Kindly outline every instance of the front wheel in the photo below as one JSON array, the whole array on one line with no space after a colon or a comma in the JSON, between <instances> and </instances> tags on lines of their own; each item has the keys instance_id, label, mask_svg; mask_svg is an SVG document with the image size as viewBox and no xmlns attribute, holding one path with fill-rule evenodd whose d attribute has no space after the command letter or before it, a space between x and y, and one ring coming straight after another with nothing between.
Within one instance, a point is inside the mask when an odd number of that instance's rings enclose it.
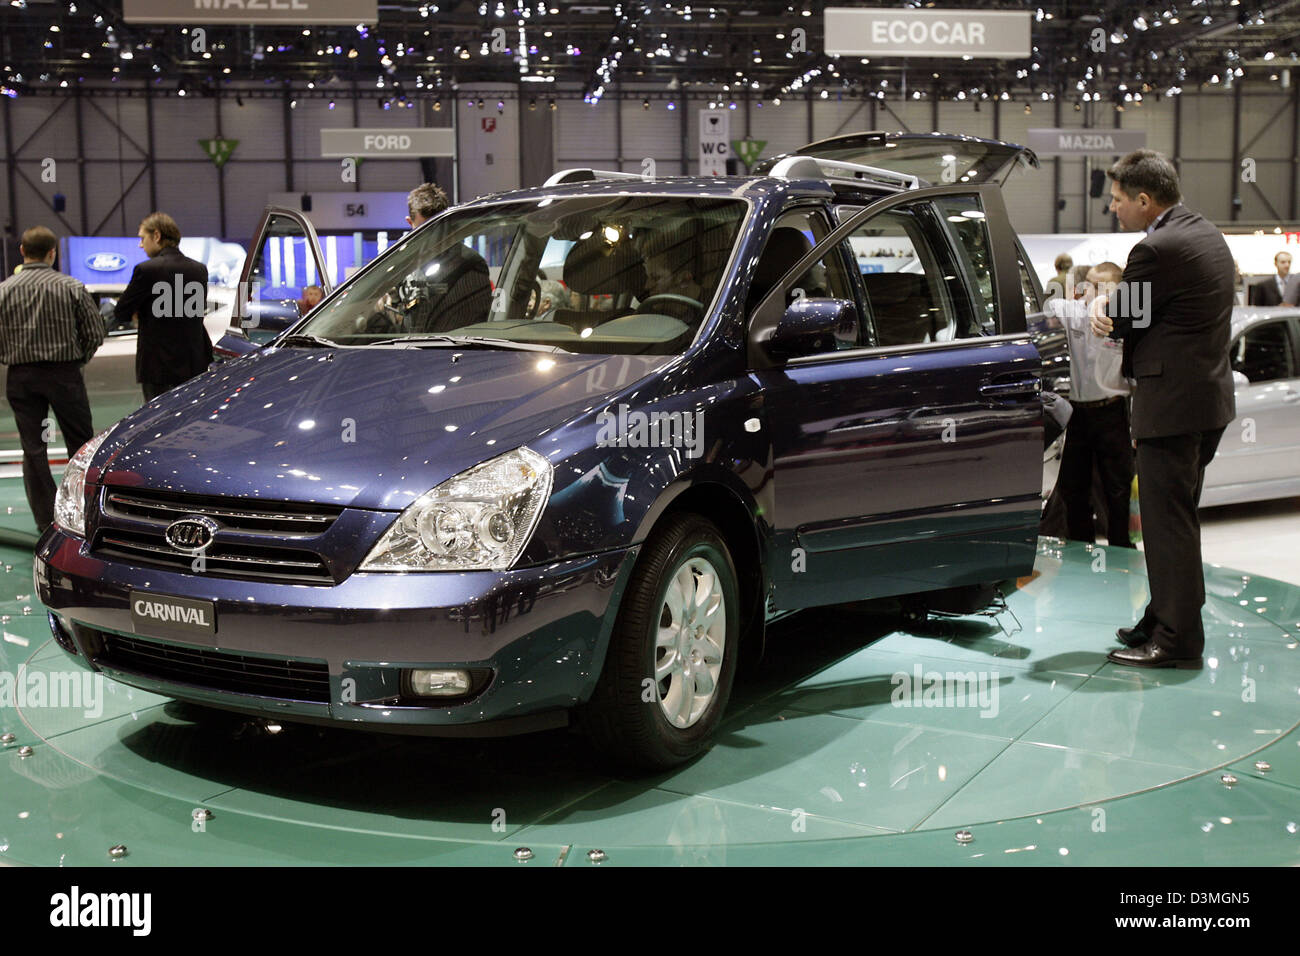
<instances>
[{"instance_id":1,"label":"front wheel","mask_svg":"<svg viewBox=\"0 0 1300 956\"><path fill-rule=\"evenodd\" d=\"M716 526L698 515L675 515L647 541L625 592L598 686L579 719L600 755L622 767L648 771L669 769L706 750L729 699L737 661L741 620L737 575L726 544Z\"/></svg>"}]
</instances>

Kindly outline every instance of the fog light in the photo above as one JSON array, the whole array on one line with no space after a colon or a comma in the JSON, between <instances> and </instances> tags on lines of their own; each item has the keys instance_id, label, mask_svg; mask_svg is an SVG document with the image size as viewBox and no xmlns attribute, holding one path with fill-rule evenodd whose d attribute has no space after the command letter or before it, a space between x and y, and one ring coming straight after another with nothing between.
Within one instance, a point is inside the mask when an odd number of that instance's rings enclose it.
<instances>
[{"instance_id":1,"label":"fog light","mask_svg":"<svg viewBox=\"0 0 1300 956\"><path fill-rule=\"evenodd\" d=\"M428 670L414 669L409 672L409 685L414 696L425 697L446 697L463 696L469 693L471 685L471 676L468 670Z\"/></svg>"}]
</instances>

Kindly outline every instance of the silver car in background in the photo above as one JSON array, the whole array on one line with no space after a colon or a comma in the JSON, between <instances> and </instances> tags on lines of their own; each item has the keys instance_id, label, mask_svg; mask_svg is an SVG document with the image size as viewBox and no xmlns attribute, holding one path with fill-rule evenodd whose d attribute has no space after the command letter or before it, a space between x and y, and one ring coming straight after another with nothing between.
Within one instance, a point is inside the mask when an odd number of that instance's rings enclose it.
<instances>
[{"instance_id":1,"label":"silver car in background","mask_svg":"<svg viewBox=\"0 0 1300 956\"><path fill-rule=\"evenodd\" d=\"M1201 507L1280 498L1300 494L1300 308L1240 306L1233 309L1230 354L1236 387L1237 418L1226 428L1216 456L1206 470Z\"/></svg>"}]
</instances>

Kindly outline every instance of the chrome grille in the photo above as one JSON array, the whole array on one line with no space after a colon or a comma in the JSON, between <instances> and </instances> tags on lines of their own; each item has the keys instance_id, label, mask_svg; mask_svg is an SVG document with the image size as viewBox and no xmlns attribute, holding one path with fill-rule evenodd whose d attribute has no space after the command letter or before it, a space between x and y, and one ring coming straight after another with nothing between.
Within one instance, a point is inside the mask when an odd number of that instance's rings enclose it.
<instances>
[{"instance_id":1,"label":"chrome grille","mask_svg":"<svg viewBox=\"0 0 1300 956\"><path fill-rule=\"evenodd\" d=\"M328 585L336 583L331 567L313 547L343 511L342 507L187 495L148 489L106 487L101 494L100 518L92 549L97 556L217 577ZM164 536L168 526L181 518L195 515L211 518L220 526L213 542L196 568L196 556L173 549Z\"/></svg>"},{"instance_id":2,"label":"chrome grille","mask_svg":"<svg viewBox=\"0 0 1300 956\"><path fill-rule=\"evenodd\" d=\"M341 511L342 507L194 496L143 490L107 488L104 497L104 514L111 517L156 521L166 524L188 515L203 515L219 521L225 528L246 533L316 535L328 530Z\"/></svg>"}]
</instances>

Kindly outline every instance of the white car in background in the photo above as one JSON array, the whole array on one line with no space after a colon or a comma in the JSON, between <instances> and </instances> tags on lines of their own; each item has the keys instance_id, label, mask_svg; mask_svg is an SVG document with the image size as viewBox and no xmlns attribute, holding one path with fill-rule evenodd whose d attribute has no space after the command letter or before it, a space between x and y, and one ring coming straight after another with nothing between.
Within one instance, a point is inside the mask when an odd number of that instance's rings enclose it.
<instances>
[{"instance_id":1,"label":"white car in background","mask_svg":"<svg viewBox=\"0 0 1300 956\"><path fill-rule=\"evenodd\" d=\"M1232 313L1230 357L1234 380L1237 418L1226 428L1215 457L1206 470L1200 505L1206 507L1266 500L1300 495L1300 307L1235 306ZM1065 435L1060 436L1044 453L1044 499L1055 485ZM1068 377L1058 382L1058 387L1068 391Z\"/></svg>"},{"instance_id":2,"label":"white car in background","mask_svg":"<svg viewBox=\"0 0 1300 956\"><path fill-rule=\"evenodd\" d=\"M1300 307L1236 306L1232 318L1230 359L1236 386L1236 419L1226 428L1215 458L1206 470L1200 506L1204 507L1300 495Z\"/></svg>"}]
</instances>

